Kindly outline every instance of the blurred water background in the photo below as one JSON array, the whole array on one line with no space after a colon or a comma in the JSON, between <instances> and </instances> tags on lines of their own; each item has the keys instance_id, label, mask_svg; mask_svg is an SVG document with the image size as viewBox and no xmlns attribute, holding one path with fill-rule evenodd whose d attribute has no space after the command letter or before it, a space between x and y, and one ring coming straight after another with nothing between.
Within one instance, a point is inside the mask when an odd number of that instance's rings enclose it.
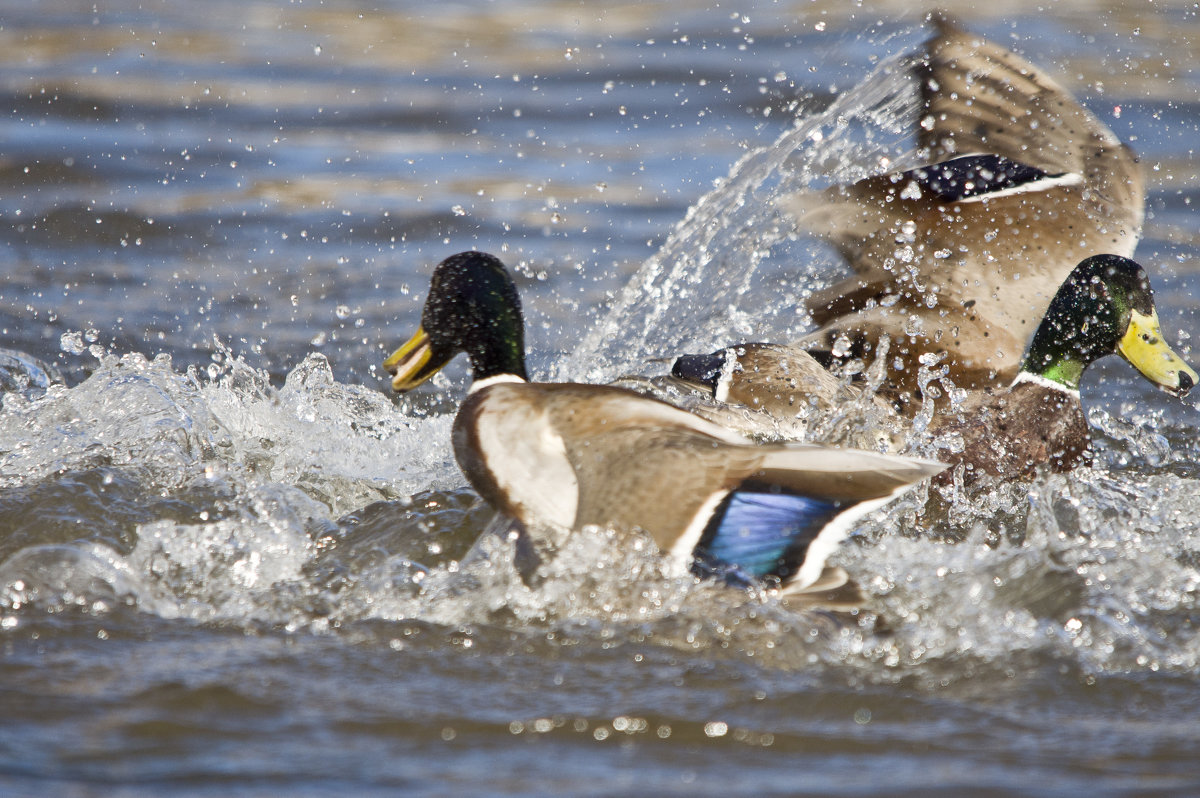
<instances>
[{"instance_id":1,"label":"blurred water background","mask_svg":"<svg viewBox=\"0 0 1200 798\"><path fill-rule=\"evenodd\" d=\"M838 150L796 120L875 107L870 89L849 90L928 36L919 7L895 2L386 2L6 2L0 7L0 565L0 792L9 795L1088 795L1195 795L1200 789L1199 450L1196 405L1156 394L1116 358L1090 371L1083 390L1098 445L1095 467L994 491L963 511L951 535L919 528L912 503L878 514L838 557L870 594L875 610L851 622L794 611L773 597L663 578L651 555L603 533L581 535L562 556L558 575L532 590L501 564L469 574L458 563L488 518L454 466L447 430L467 375L461 362L414 397L394 401L377 364L416 327L433 263L471 247L498 253L520 274L534 374L594 380L666 370L661 354L805 330L801 299L839 274L837 261L779 228L768 200L818 167L846 178L860 173L891 134ZM1151 271L1167 336L1192 363L1199 329L1200 11L1188 2L942 2L971 29L1018 50L1068 87L1141 154L1150 189L1140 259ZM716 264L700 287L661 277L682 256ZM795 165L767 186L740 179L769 161Z\"/></svg>"}]
</instances>

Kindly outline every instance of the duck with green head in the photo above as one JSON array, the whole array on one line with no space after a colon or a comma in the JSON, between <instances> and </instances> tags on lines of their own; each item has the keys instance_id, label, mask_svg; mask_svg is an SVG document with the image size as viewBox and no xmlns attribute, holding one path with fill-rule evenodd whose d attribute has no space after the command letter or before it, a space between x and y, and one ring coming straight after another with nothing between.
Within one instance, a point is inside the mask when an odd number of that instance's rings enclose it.
<instances>
[{"instance_id":1,"label":"duck with green head","mask_svg":"<svg viewBox=\"0 0 1200 798\"><path fill-rule=\"evenodd\" d=\"M1069 470L1088 457L1090 438L1079 395L1081 377L1089 365L1108 354L1119 354L1156 387L1182 398L1197 382L1197 373L1167 346L1162 334L1147 273L1135 260L1114 255L1100 255L1085 259L1075 268L1053 298L1024 356L1019 373L1008 388L994 392L972 391L957 408L936 414L929 430L934 435L953 432L961 436L963 449L947 457L948 462L963 464L969 476L982 473L1006 477L1024 476L1043 463L1056 472Z\"/></svg>"},{"instance_id":2,"label":"duck with green head","mask_svg":"<svg viewBox=\"0 0 1200 798\"><path fill-rule=\"evenodd\" d=\"M935 354L957 388L998 390L1012 383L1037 326L1052 298L1084 255L1107 253L1128 257L1135 252L1144 215L1144 179L1135 154L1106 125L1043 70L1000 45L965 30L937 12L929 17L935 33L918 52L897 66L911 76L920 104L910 121L917 163L843 185L782 196L778 205L792 216L799 230L828 241L842 256L853 275L811 295L805 303L818 329L788 343L745 343L707 355L686 355L675 362L674 377L717 398L786 419L811 408L826 412L844 403L849 392L834 375L853 363L874 361L880 365L879 396L864 397L875 415L914 416L922 406L922 359Z\"/></svg>"},{"instance_id":3,"label":"duck with green head","mask_svg":"<svg viewBox=\"0 0 1200 798\"><path fill-rule=\"evenodd\" d=\"M1147 273L1130 258L1107 254L1086 258L1074 268L1052 299L1021 362L1017 376L1006 389L973 389L954 407L937 406L928 430L934 437L956 432L963 444L961 451L944 454L948 464L963 463L968 478L982 474L1011 478L1026 476L1045 463L1054 471L1067 471L1086 459L1090 438L1079 395L1080 381L1087 367L1104 355L1119 354L1160 390L1182 397L1196 384L1197 374L1164 342ZM822 407L838 400L836 392L845 388L802 348L761 343L732 346L707 355L684 355L675 362L672 379L724 401L741 402L770 414L791 415L800 401Z\"/></svg>"},{"instance_id":4,"label":"duck with green head","mask_svg":"<svg viewBox=\"0 0 1200 798\"><path fill-rule=\"evenodd\" d=\"M456 458L470 485L522 535L544 528L577 529L590 525L644 530L673 562L704 572L734 568L742 575L777 580L791 593L829 588L846 579L839 569L826 569L826 559L862 515L892 500L944 468L940 463L862 451L803 445L755 445L735 433L665 403L615 386L531 383L527 377L519 296L506 267L492 255L465 251L437 265L418 332L385 361L395 391L413 390L462 351L470 359L473 381L454 421L452 438Z\"/></svg>"}]
</instances>

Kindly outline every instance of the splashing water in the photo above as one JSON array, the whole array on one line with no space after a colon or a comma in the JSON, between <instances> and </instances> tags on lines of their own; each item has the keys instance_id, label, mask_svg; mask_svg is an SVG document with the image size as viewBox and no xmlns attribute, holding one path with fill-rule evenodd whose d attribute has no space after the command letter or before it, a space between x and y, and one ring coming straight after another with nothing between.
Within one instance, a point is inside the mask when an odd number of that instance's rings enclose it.
<instances>
[{"instance_id":1,"label":"splashing water","mask_svg":"<svg viewBox=\"0 0 1200 798\"><path fill-rule=\"evenodd\" d=\"M824 112L801 119L771 146L750 151L733 168L729 176L691 208L661 249L634 275L606 315L589 332L574 355L559 366L554 378L600 382L643 369L646 361L669 353L710 350L737 339L790 340L808 325L803 301L839 267L830 251L814 240L797 238L794 222L777 204L791 194L854 181L879 172L905 168L906 160L917 156L912 132L918 112L918 85L910 66L912 56L898 56L881 63L857 90L840 96ZM570 371L574 363L590 364L585 374Z\"/></svg>"},{"instance_id":2,"label":"splashing water","mask_svg":"<svg viewBox=\"0 0 1200 798\"><path fill-rule=\"evenodd\" d=\"M1130 439L1105 441L1112 460L1142 460L1150 471L1143 477L1104 465L991 492L959 521L959 538L938 541L921 533L920 494L876 515L834 559L858 576L872 607L850 623L797 611L767 591L741 591L669 575L646 538L599 528L572 536L533 584L520 577L510 542L482 532L490 512L469 494L428 490L461 482L436 440L448 434L449 417L399 411L381 393L335 383L322 356L306 359L277 390L245 363L233 359L215 376L174 372L169 360L102 354L96 373L75 388L51 384L41 397L7 396L0 418L0 477L6 485L89 485L89 491L56 491L26 502L23 511L98 523L92 535L53 529L52 517L7 541L0 577L0 627L16 628L28 612L149 613L165 618L322 631L371 620L500 626L539 635L550 629L562 639L654 639L658 645L747 653L774 667L850 666L872 679L916 678L941 684L1008 660L1015 654L1068 661L1088 674L1143 669L1185 671L1200 666L1200 645L1191 622L1200 575L1200 531L1194 521L1195 481L1168 472L1157 432L1141 436L1110 418L1101 425ZM887 634L875 632L876 617L887 618Z\"/></svg>"}]
</instances>

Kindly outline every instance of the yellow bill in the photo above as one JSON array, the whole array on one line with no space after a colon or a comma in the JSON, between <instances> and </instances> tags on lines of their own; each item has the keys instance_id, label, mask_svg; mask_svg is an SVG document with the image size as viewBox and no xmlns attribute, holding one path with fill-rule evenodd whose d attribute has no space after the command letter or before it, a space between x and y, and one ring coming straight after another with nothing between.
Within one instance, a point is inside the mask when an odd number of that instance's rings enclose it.
<instances>
[{"instance_id":1,"label":"yellow bill","mask_svg":"<svg viewBox=\"0 0 1200 798\"><path fill-rule=\"evenodd\" d=\"M1134 310L1128 328L1118 345L1117 351L1154 384L1164 390L1183 397L1197 382L1197 373L1180 358L1164 341L1156 311L1147 316Z\"/></svg>"},{"instance_id":2,"label":"yellow bill","mask_svg":"<svg viewBox=\"0 0 1200 798\"><path fill-rule=\"evenodd\" d=\"M391 385L396 392L406 392L416 387L431 377L443 366L444 362L437 363L433 362L429 336L421 326L416 333L382 363L384 367L393 376Z\"/></svg>"}]
</instances>

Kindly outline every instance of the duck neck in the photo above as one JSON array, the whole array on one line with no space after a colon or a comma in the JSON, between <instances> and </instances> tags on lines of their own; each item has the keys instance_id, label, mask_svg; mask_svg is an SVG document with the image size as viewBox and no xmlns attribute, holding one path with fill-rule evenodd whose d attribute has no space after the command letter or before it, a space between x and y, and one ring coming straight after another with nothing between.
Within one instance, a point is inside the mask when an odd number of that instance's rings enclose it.
<instances>
[{"instance_id":1,"label":"duck neck","mask_svg":"<svg viewBox=\"0 0 1200 798\"><path fill-rule=\"evenodd\" d=\"M522 329L518 323L502 325L502 329L494 329L474 343L476 344L467 350L472 367L474 381L484 380L501 375L510 375L527 381Z\"/></svg>"},{"instance_id":2,"label":"duck neck","mask_svg":"<svg viewBox=\"0 0 1200 798\"><path fill-rule=\"evenodd\" d=\"M1021 370L1014 382L1031 381L1058 387L1065 390L1078 392L1082 376L1087 364L1077 358L1063 357L1053 357L1046 359L1034 355L1032 348L1022 364Z\"/></svg>"},{"instance_id":3,"label":"duck neck","mask_svg":"<svg viewBox=\"0 0 1200 798\"><path fill-rule=\"evenodd\" d=\"M1059 301L1057 296L1035 334L1021 365L1021 373L1037 377L1042 381L1059 385L1064 389L1077 392L1085 369L1098 358L1112 352L1114 347L1109 341L1112 325L1109 320L1085 314L1072 304Z\"/></svg>"},{"instance_id":4,"label":"duck neck","mask_svg":"<svg viewBox=\"0 0 1200 798\"><path fill-rule=\"evenodd\" d=\"M1054 392L1079 397L1079 388L1073 388L1065 382L1033 373L1023 369L1014 379L1010 386L1010 390L1022 384L1034 385Z\"/></svg>"},{"instance_id":5,"label":"duck neck","mask_svg":"<svg viewBox=\"0 0 1200 798\"><path fill-rule=\"evenodd\" d=\"M472 395L491 386L499 384L523 384L528 381L517 375L504 373L473 381L468 389L467 394Z\"/></svg>"}]
</instances>

